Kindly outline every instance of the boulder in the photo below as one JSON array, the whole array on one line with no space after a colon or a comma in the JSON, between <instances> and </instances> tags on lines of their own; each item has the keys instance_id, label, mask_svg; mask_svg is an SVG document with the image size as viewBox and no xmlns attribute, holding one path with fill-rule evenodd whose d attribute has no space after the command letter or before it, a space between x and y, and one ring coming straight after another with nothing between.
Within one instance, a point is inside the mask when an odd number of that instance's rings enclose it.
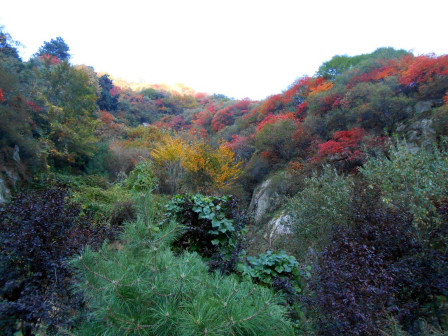
<instances>
[{"instance_id":1,"label":"boulder","mask_svg":"<svg viewBox=\"0 0 448 336\"><path fill-rule=\"evenodd\" d=\"M266 214L272 210L274 204L274 200L276 192L272 187L272 179L268 179L259 186L255 190L249 207L249 211L254 214L254 218L255 224L260 224L263 220Z\"/></svg>"},{"instance_id":2,"label":"boulder","mask_svg":"<svg viewBox=\"0 0 448 336\"><path fill-rule=\"evenodd\" d=\"M279 237L283 235L292 235L293 233L291 226L291 217L287 214L285 210L283 210L276 216L270 220L266 226L266 232L264 237L268 242L271 246L275 240Z\"/></svg>"}]
</instances>

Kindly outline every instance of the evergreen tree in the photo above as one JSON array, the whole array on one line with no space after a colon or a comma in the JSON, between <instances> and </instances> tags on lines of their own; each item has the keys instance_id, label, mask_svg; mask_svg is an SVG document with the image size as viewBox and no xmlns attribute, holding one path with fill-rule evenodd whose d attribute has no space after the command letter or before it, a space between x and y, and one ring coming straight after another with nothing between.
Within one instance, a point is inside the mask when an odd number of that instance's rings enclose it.
<instances>
[{"instance_id":1,"label":"evergreen tree","mask_svg":"<svg viewBox=\"0 0 448 336\"><path fill-rule=\"evenodd\" d=\"M44 55L49 55L57 57L58 59L62 61L69 60L71 56L69 52L69 47L65 42L62 37L58 37L55 39L51 39L51 41L49 42L45 41L43 45L40 48L37 54L37 55L41 56Z\"/></svg>"},{"instance_id":2,"label":"evergreen tree","mask_svg":"<svg viewBox=\"0 0 448 336\"><path fill-rule=\"evenodd\" d=\"M73 261L81 276L80 289L87 293L89 307L92 309L87 320L78 331L79 335L211 335L293 335L292 325L285 316L286 310L279 304L281 299L270 290L247 281L240 282L236 276L223 276L218 273L209 273L206 265L198 254L186 252L181 255L174 255L169 246L178 233L178 225L173 222L156 231L154 200L147 196L142 205L143 210L136 222L130 223L126 226L123 237L124 244L117 249L107 244L98 253L88 249L78 258Z\"/></svg>"}]
</instances>

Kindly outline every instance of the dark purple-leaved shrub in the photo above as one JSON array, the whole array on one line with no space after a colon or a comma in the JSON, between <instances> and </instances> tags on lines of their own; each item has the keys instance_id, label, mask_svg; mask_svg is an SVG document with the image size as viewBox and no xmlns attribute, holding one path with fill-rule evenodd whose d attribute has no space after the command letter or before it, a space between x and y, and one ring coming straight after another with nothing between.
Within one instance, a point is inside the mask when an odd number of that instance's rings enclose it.
<instances>
[{"instance_id":1,"label":"dark purple-leaved shrub","mask_svg":"<svg viewBox=\"0 0 448 336\"><path fill-rule=\"evenodd\" d=\"M114 231L103 226L91 227L92 220L88 217L80 215L80 206L67 201L68 192L66 188L57 186L46 189L19 193L0 210L0 275L0 335L14 334L18 327L24 335L35 334L37 329L44 326L49 334L57 331L60 326L69 327L73 322L74 312L82 307L82 297L69 295L72 284L71 274L65 263L68 258L81 250L87 244L97 246L106 238L113 238Z\"/></svg>"},{"instance_id":2,"label":"dark purple-leaved shrub","mask_svg":"<svg viewBox=\"0 0 448 336\"><path fill-rule=\"evenodd\" d=\"M435 247L431 243L421 237L417 228L413 225L411 216L403 212L388 209L372 196L360 193L354 203L353 223L341 228L336 228L332 234L331 242L320 256L312 283L317 309L320 313L318 328L322 335L381 335L380 331L385 325L388 317L392 316L396 318L403 329L413 335L420 334L420 322L423 318L428 322L444 327L443 319L447 312L443 310L443 303L448 294L448 260L445 248Z\"/></svg>"}]
</instances>

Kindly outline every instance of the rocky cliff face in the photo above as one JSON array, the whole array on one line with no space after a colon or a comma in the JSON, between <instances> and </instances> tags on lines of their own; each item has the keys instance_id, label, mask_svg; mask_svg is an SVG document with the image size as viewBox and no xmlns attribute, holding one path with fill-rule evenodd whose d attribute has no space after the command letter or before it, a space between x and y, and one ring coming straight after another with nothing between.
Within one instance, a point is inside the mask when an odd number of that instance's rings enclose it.
<instances>
[{"instance_id":1,"label":"rocky cliff face","mask_svg":"<svg viewBox=\"0 0 448 336\"><path fill-rule=\"evenodd\" d=\"M3 151L2 159L0 162L0 204L6 202L11 195L11 191L19 187L21 181L26 179L26 174L25 172L26 168L21 161L19 152L20 152L19 146L16 145L12 150L7 151Z\"/></svg>"},{"instance_id":2,"label":"rocky cliff face","mask_svg":"<svg viewBox=\"0 0 448 336\"><path fill-rule=\"evenodd\" d=\"M415 104L414 109L414 117L405 124L399 125L397 128L397 133L406 139L408 148L412 151L417 151L419 148L432 146L436 139L436 133L433 127L433 121L431 112L434 107L440 105L438 102L430 100L428 101L421 101Z\"/></svg>"},{"instance_id":3,"label":"rocky cliff face","mask_svg":"<svg viewBox=\"0 0 448 336\"><path fill-rule=\"evenodd\" d=\"M254 223L257 225L263 225L268 223L272 219L274 215L283 205L285 198L295 193L294 189L296 187L293 176L287 172L283 171L275 174L267 179L254 190L250 205L249 210L253 215Z\"/></svg>"},{"instance_id":4,"label":"rocky cliff face","mask_svg":"<svg viewBox=\"0 0 448 336\"><path fill-rule=\"evenodd\" d=\"M6 186L6 184L4 180L0 177L0 204L5 202L9 197L10 195L10 191Z\"/></svg>"},{"instance_id":5,"label":"rocky cliff face","mask_svg":"<svg viewBox=\"0 0 448 336\"><path fill-rule=\"evenodd\" d=\"M254 220L256 224L260 224L266 215L273 207L275 192L272 188L272 179L267 179L269 180L264 181L260 186L255 189L250 205L249 210L254 216Z\"/></svg>"}]
</instances>

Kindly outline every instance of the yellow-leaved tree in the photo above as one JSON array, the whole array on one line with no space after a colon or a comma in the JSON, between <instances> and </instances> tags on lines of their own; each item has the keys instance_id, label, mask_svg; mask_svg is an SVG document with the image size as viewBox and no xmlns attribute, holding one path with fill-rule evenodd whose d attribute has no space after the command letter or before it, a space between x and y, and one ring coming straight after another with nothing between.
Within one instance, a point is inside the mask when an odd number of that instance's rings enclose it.
<instances>
[{"instance_id":1,"label":"yellow-leaved tree","mask_svg":"<svg viewBox=\"0 0 448 336\"><path fill-rule=\"evenodd\" d=\"M234 152L225 144L221 144L217 149L213 148L203 140L191 140L188 142L179 137L166 135L164 139L159 143L155 147L151 152L152 157L157 166L162 170L159 174L165 174L171 194L177 192L182 184L187 191L196 192L218 192L235 182L242 172L242 164L236 161Z\"/></svg>"},{"instance_id":2,"label":"yellow-leaved tree","mask_svg":"<svg viewBox=\"0 0 448 336\"><path fill-rule=\"evenodd\" d=\"M238 177L242 174L242 162L236 162L235 154L228 145L223 143L219 146L218 150L214 151L214 156L217 162L217 167L210 172L210 174L214 183L214 188L221 189L234 183Z\"/></svg>"},{"instance_id":3,"label":"yellow-leaved tree","mask_svg":"<svg viewBox=\"0 0 448 336\"><path fill-rule=\"evenodd\" d=\"M185 152L188 151L188 145L185 141L178 137L174 137L169 135L165 135L161 142L156 144L151 152L151 155L156 165L164 171L158 173L163 173L167 175L167 182L171 193L173 194L177 192L183 172L183 163L185 159Z\"/></svg>"}]
</instances>

